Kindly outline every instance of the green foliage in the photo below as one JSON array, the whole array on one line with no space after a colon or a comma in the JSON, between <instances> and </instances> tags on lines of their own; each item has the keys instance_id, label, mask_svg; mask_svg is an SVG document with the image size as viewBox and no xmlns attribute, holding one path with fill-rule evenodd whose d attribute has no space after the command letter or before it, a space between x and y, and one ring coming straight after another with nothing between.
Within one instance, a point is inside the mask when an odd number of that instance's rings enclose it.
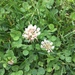
<instances>
[{"instance_id":1,"label":"green foliage","mask_svg":"<svg viewBox=\"0 0 75 75\"><path fill-rule=\"evenodd\" d=\"M15 39L15 41L19 39L21 35L21 32L19 31L15 31L17 30L12 29L10 34L13 39L14 41Z\"/></svg>"},{"instance_id":2,"label":"green foliage","mask_svg":"<svg viewBox=\"0 0 75 75\"><path fill-rule=\"evenodd\" d=\"M70 16L71 19L74 20L75 20L75 12L72 12Z\"/></svg>"},{"instance_id":3,"label":"green foliage","mask_svg":"<svg viewBox=\"0 0 75 75\"><path fill-rule=\"evenodd\" d=\"M24 50L23 53L25 56L29 54L30 53L26 50Z\"/></svg>"},{"instance_id":4,"label":"green foliage","mask_svg":"<svg viewBox=\"0 0 75 75\"><path fill-rule=\"evenodd\" d=\"M0 75L4 75L5 71L4 69L0 69Z\"/></svg>"},{"instance_id":5,"label":"green foliage","mask_svg":"<svg viewBox=\"0 0 75 75\"><path fill-rule=\"evenodd\" d=\"M75 0L0 0L0 75L75 75ZM31 42L22 36L25 29L26 28L27 28L29 24L35 25L40 28L40 30L41 34L37 37L37 40L35 40L32 42ZM48 53L46 49L42 49L41 46L41 41L45 40L43 39L46 39L52 42L55 48L54 49L52 52Z\"/></svg>"},{"instance_id":6,"label":"green foliage","mask_svg":"<svg viewBox=\"0 0 75 75\"><path fill-rule=\"evenodd\" d=\"M21 70L19 70L19 71L11 73L10 75L23 75L23 71Z\"/></svg>"}]
</instances>

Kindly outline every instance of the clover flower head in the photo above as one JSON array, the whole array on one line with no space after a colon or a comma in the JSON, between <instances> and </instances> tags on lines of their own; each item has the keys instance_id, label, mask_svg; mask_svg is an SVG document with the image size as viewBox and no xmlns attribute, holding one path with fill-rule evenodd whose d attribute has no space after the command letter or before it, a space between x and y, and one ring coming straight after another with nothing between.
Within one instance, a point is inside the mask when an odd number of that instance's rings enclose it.
<instances>
[{"instance_id":1,"label":"clover flower head","mask_svg":"<svg viewBox=\"0 0 75 75\"><path fill-rule=\"evenodd\" d=\"M50 51L51 53L54 48L53 43L54 42L50 42L49 40L43 39L45 40L41 42L41 48L43 48L47 50L49 54Z\"/></svg>"},{"instance_id":2,"label":"clover flower head","mask_svg":"<svg viewBox=\"0 0 75 75\"><path fill-rule=\"evenodd\" d=\"M34 39L37 39L37 36L40 35L40 28L36 28L38 27L35 25L34 26L31 24L27 27L29 28L25 28L25 30L23 34L23 37L30 41L34 41Z\"/></svg>"},{"instance_id":3,"label":"clover flower head","mask_svg":"<svg viewBox=\"0 0 75 75\"><path fill-rule=\"evenodd\" d=\"M9 66L10 65L13 65L14 63L14 61L12 59L8 61Z\"/></svg>"}]
</instances>

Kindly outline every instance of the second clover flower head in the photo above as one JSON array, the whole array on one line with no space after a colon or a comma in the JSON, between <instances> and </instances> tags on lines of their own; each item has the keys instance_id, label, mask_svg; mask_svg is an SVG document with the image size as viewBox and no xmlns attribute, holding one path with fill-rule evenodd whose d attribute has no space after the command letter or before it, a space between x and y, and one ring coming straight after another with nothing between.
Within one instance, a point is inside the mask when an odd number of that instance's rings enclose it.
<instances>
[{"instance_id":1,"label":"second clover flower head","mask_svg":"<svg viewBox=\"0 0 75 75\"><path fill-rule=\"evenodd\" d=\"M40 28L36 28L38 27L35 25L34 26L31 24L27 27L29 28L25 28L25 30L23 34L23 37L30 41L34 41L34 39L37 39L37 36L40 35Z\"/></svg>"},{"instance_id":2,"label":"second clover flower head","mask_svg":"<svg viewBox=\"0 0 75 75\"><path fill-rule=\"evenodd\" d=\"M41 48L42 48L46 49L49 54L50 51L51 53L54 48L53 43L53 42L48 41L50 40L43 39L45 40L41 42Z\"/></svg>"}]
</instances>

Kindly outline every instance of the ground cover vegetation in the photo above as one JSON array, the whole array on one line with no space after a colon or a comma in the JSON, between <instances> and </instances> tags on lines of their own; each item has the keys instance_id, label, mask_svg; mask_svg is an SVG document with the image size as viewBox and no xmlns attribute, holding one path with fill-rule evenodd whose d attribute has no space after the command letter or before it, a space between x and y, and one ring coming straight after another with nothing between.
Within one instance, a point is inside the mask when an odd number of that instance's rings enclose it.
<instances>
[{"instance_id":1,"label":"ground cover vegetation","mask_svg":"<svg viewBox=\"0 0 75 75\"><path fill-rule=\"evenodd\" d=\"M0 75L75 75L75 0L0 0Z\"/></svg>"}]
</instances>

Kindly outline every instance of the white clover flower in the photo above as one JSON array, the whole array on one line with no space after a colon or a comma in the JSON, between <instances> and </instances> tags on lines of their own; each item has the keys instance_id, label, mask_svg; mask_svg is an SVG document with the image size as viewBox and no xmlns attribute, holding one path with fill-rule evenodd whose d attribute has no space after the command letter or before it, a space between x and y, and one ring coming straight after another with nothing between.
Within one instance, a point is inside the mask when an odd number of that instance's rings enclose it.
<instances>
[{"instance_id":1,"label":"white clover flower","mask_svg":"<svg viewBox=\"0 0 75 75\"><path fill-rule=\"evenodd\" d=\"M47 50L48 52L52 52L53 48L54 50L53 42L50 42L49 40L43 39L45 40L41 42L41 48L43 48Z\"/></svg>"},{"instance_id":2,"label":"white clover flower","mask_svg":"<svg viewBox=\"0 0 75 75\"><path fill-rule=\"evenodd\" d=\"M8 63L9 65L13 65L14 63L14 61L13 60L9 60Z\"/></svg>"},{"instance_id":3,"label":"white clover flower","mask_svg":"<svg viewBox=\"0 0 75 75\"><path fill-rule=\"evenodd\" d=\"M23 34L23 37L30 41L34 41L34 39L37 39L37 36L40 35L40 28L36 28L38 27L35 25L34 26L31 24L27 27L29 28L25 28L25 30Z\"/></svg>"}]
</instances>

